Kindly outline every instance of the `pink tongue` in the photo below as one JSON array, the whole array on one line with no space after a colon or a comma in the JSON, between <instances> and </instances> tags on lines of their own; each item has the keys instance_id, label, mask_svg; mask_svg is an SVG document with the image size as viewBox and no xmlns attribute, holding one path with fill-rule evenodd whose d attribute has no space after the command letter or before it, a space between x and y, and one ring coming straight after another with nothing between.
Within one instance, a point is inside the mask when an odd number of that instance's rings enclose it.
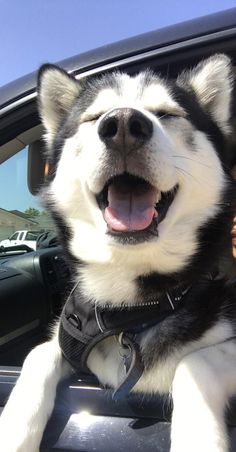
<instances>
[{"instance_id":1,"label":"pink tongue","mask_svg":"<svg viewBox=\"0 0 236 452\"><path fill-rule=\"evenodd\" d=\"M122 186L113 183L109 186L108 193L108 206L105 210L105 219L110 229L117 231L134 231L143 230L151 224L153 217L157 216L157 213L155 209L155 205L157 197L157 191L151 186L145 183L138 187L133 187L128 184L122 184Z\"/></svg>"}]
</instances>

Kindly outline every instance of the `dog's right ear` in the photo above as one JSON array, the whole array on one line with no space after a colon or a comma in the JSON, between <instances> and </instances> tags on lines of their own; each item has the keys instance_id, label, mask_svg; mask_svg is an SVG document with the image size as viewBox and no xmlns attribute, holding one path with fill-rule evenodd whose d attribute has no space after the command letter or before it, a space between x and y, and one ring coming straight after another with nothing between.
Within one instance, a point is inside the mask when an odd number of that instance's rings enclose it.
<instances>
[{"instance_id":1,"label":"dog's right ear","mask_svg":"<svg viewBox=\"0 0 236 452\"><path fill-rule=\"evenodd\" d=\"M39 112L43 123L47 133L47 139L51 141L61 124L65 115L69 112L72 106L75 102L80 92L80 85L78 81L62 69L55 65L49 64L45 64L40 69L38 75L38 98Z\"/></svg>"}]
</instances>

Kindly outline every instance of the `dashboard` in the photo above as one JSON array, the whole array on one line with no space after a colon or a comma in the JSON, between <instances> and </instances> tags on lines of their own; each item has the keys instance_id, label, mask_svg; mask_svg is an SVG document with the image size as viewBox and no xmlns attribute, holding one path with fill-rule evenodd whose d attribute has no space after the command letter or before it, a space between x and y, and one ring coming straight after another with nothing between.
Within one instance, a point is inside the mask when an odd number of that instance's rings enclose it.
<instances>
[{"instance_id":1,"label":"dashboard","mask_svg":"<svg viewBox=\"0 0 236 452\"><path fill-rule=\"evenodd\" d=\"M43 340L45 340L49 334L49 330L48 326L59 313L67 290L69 290L68 283L70 273L62 251L60 247L41 249L35 252L30 252L20 255L15 255L1 257L0 262L0 282L1 286L0 297L1 308L3 315L0 316L0 365L21 365L25 356L30 348Z\"/></svg>"}]
</instances>

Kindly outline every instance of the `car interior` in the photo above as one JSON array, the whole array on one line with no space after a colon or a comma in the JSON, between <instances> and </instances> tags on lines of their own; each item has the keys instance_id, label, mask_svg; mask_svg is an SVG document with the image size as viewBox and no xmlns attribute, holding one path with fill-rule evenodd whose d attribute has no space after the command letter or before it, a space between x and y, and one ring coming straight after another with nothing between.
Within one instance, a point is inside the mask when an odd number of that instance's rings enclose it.
<instances>
[{"instance_id":1,"label":"car interior","mask_svg":"<svg viewBox=\"0 0 236 452\"><path fill-rule=\"evenodd\" d=\"M66 259L60 246L51 246L30 251L19 246L15 246L10 249L0 249L0 297L1 305L0 328L0 382L7 381L4 390L1 394L0 401L8 394L10 386L15 382L25 357L34 346L48 339L55 320L59 315L64 302L71 288L70 277L70 271ZM27 179L26 183L30 194L37 197L48 171L48 167L44 152L43 130L37 112L35 92L26 102L19 106L14 99L15 106L5 105L12 110L10 115L3 116L2 122L3 132L2 137L3 143L0 147L0 179L1 177L1 167L15 157L21 151L26 149ZM215 53L226 52L236 65L236 40L230 36L223 39L219 37L211 42L199 38L198 45L190 43L183 44L176 50L175 46L150 51L135 57L124 58L116 63L119 69L133 73L148 67L168 78L173 78L183 69L192 67L203 58ZM167 403L163 411L163 404L158 404L151 398L142 402L134 397L129 403L125 401L114 405L108 395L103 393L96 380L90 377L84 380L77 377L67 391L70 402L70 411L76 409L76 386L84 387L84 391L80 393L80 407L87 410L88 406L98 415L114 413L119 416L142 418L148 419L149 427L152 428L153 419L169 419L171 408ZM229 425L235 425L236 421L234 405L233 404L229 416ZM112 70L114 65L99 66L94 72L99 73L105 70ZM168 449L169 440L162 430L163 442L163 452ZM229 162L235 147L236 134L232 141L229 151ZM47 434L47 441L54 443L50 438L50 425ZM88 387L94 387L93 395L89 392ZM78 78L88 75L84 73L78 73ZM16 193L16 205L17 210L17 198L21 193ZM57 425L57 431L63 427ZM54 424L54 439L56 434ZM62 424L67 422L63 419Z\"/></svg>"}]
</instances>

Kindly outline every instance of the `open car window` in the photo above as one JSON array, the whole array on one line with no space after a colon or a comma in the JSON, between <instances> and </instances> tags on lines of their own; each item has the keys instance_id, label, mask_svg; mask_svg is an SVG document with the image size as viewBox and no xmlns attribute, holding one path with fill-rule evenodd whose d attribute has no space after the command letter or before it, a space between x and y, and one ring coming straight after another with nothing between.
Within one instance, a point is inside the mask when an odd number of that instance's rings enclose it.
<instances>
[{"instance_id":1,"label":"open car window","mask_svg":"<svg viewBox=\"0 0 236 452\"><path fill-rule=\"evenodd\" d=\"M52 230L54 229L52 221L41 205L39 199L31 194L28 185L28 146L27 146L2 163L0 165L0 242L6 239L13 240L22 240L24 238L29 241L35 241L40 233ZM15 231L21 231L20 233Z\"/></svg>"}]
</instances>

